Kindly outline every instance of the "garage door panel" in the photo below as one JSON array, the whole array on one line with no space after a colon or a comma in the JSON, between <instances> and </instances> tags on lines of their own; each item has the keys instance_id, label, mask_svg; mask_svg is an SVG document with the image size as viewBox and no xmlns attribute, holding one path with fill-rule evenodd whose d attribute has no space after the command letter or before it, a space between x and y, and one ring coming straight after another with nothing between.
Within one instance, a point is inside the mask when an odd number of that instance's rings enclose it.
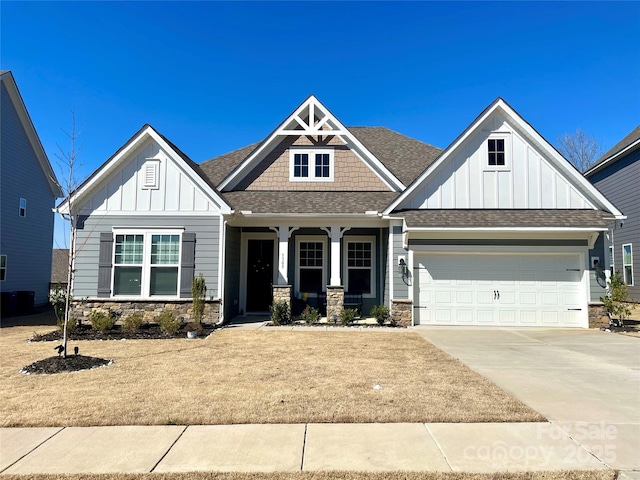
<instances>
[{"instance_id":1,"label":"garage door panel","mask_svg":"<svg viewBox=\"0 0 640 480\"><path fill-rule=\"evenodd\" d=\"M415 275L419 281L414 284L414 303L423 308L415 310L415 323L447 324L513 325L580 326L583 314L578 310L583 298L579 255L559 254L555 255L519 254L488 255L434 254L430 255L415 255L414 260L418 266Z\"/></svg>"}]
</instances>

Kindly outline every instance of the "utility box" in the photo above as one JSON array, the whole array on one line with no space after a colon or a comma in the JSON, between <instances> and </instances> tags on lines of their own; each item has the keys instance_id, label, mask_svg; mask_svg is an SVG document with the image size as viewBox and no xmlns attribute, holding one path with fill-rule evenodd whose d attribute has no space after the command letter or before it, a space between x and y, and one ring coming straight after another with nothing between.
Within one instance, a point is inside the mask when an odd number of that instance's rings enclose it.
<instances>
[{"instance_id":1,"label":"utility box","mask_svg":"<svg viewBox=\"0 0 640 480\"><path fill-rule=\"evenodd\" d=\"M17 291L17 301L16 299L17 307L17 314L29 314L34 312L35 291Z\"/></svg>"},{"instance_id":2,"label":"utility box","mask_svg":"<svg viewBox=\"0 0 640 480\"><path fill-rule=\"evenodd\" d=\"M1 317L8 317L16 315L17 309L17 295L15 291L11 292L1 292L0 302L1 308Z\"/></svg>"}]
</instances>

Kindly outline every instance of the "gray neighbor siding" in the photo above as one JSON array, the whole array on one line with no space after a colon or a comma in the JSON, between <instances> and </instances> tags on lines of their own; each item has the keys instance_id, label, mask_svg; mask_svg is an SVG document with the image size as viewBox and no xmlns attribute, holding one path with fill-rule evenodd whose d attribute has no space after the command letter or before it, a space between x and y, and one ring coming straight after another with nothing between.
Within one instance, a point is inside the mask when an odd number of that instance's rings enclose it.
<instances>
[{"instance_id":1,"label":"gray neighbor siding","mask_svg":"<svg viewBox=\"0 0 640 480\"><path fill-rule=\"evenodd\" d=\"M590 267L589 271L590 299L591 302L599 302L601 297L603 297L606 293L606 279L604 271L607 263L608 250L605 252L604 239L604 233L601 233L598 237L593 249L589 250L589 255L588 262ZM602 268L600 269L594 269L591 265L591 257L598 257Z\"/></svg>"},{"instance_id":2,"label":"gray neighbor siding","mask_svg":"<svg viewBox=\"0 0 640 480\"><path fill-rule=\"evenodd\" d=\"M223 307L225 320L231 319L239 314L240 279L241 229L238 227L227 227L226 234L225 265L224 292Z\"/></svg>"},{"instance_id":3,"label":"gray neighbor siding","mask_svg":"<svg viewBox=\"0 0 640 480\"><path fill-rule=\"evenodd\" d=\"M634 285L628 287L630 296L635 302L640 302L640 168L640 147L625 157L616 161L611 165L591 175L589 179L596 187L602 193L628 218L623 223L622 228L617 228L614 232L614 255L615 271L622 272L622 245L632 243L634 275Z\"/></svg>"},{"instance_id":4,"label":"gray neighbor siding","mask_svg":"<svg viewBox=\"0 0 640 480\"><path fill-rule=\"evenodd\" d=\"M141 229L160 226L169 228L184 227L184 231L195 233L195 275L203 274L207 287L207 296L219 297L218 282L220 227L220 219L218 215L202 216L125 216L96 215L85 219L82 228L78 230L76 245L77 254L75 267L74 290L73 294L75 298L96 297L98 285L98 265L100 238L100 233L111 233L113 227L137 227Z\"/></svg>"},{"instance_id":5,"label":"gray neighbor siding","mask_svg":"<svg viewBox=\"0 0 640 480\"><path fill-rule=\"evenodd\" d=\"M51 269L54 215L52 211L56 200L49 183L19 119L19 116L3 83L1 87L0 188L0 205L1 231L0 254L7 255L6 280L0 283L0 290L4 292L15 291L35 291L35 305L47 304ZM26 217L19 217L19 207L20 197L27 200Z\"/></svg>"}]
</instances>

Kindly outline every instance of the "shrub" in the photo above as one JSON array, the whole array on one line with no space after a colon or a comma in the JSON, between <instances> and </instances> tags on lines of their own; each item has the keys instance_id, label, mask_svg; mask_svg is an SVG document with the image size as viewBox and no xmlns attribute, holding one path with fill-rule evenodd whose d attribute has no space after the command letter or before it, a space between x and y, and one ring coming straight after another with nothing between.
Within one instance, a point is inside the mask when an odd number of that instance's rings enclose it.
<instances>
[{"instance_id":1,"label":"shrub","mask_svg":"<svg viewBox=\"0 0 640 480\"><path fill-rule=\"evenodd\" d=\"M390 316L389 310L386 305L377 305L371 308L370 315L376 319L377 323L381 326L385 324L389 320Z\"/></svg>"},{"instance_id":2,"label":"shrub","mask_svg":"<svg viewBox=\"0 0 640 480\"><path fill-rule=\"evenodd\" d=\"M189 322L185 327L185 331L189 332L193 331L197 332L197 336L198 335L202 334L203 328L200 322Z\"/></svg>"},{"instance_id":3,"label":"shrub","mask_svg":"<svg viewBox=\"0 0 640 480\"><path fill-rule=\"evenodd\" d=\"M200 273L198 277L194 277L191 290L192 294L193 302L193 321L200 323L202 320L204 312L205 302L204 302L206 291L206 283L201 273Z\"/></svg>"},{"instance_id":4,"label":"shrub","mask_svg":"<svg viewBox=\"0 0 640 480\"><path fill-rule=\"evenodd\" d=\"M285 301L275 301L270 307L271 317L271 321L276 325L285 325L291 323L291 318L289 304Z\"/></svg>"},{"instance_id":5,"label":"shrub","mask_svg":"<svg viewBox=\"0 0 640 480\"><path fill-rule=\"evenodd\" d=\"M339 316L340 320L343 325L349 325L354 322L355 318L357 317L358 313L357 309L344 309L340 314Z\"/></svg>"},{"instance_id":6,"label":"shrub","mask_svg":"<svg viewBox=\"0 0 640 480\"><path fill-rule=\"evenodd\" d=\"M315 323L319 320L320 316L319 310L308 305L307 305L304 311L301 313L300 318L302 320L306 323L311 324Z\"/></svg>"},{"instance_id":7,"label":"shrub","mask_svg":"<svg viewBox=\"0 0 640 480\"><path fill-rule=\"evenodd\" d=\"M622 326L624 320L632 313L625 302L628 300L628 288L620 272L617 272L611 277L608 291L606 296L599 298L604 304L608 312L611 316L617 316L619 319L619 326Z\"/></svg>"},{"instance_id":8,"label":"shrub","mask_svg":"<svg viewBox=\"0 0 640 480\"><path fill-rule=\"evenodd\" d=\"M102 332L112 329L115 324L116 319L114 315L110 312L106 313L102 311L97 310L93 310L90 315L90 320L93 329Z\"/></svg>"},{"instance_id":9,"label":"shrub","mask_svg":"<svg viewBox=\"0 0 640 480\"><path fill-rule=\"evenodd\" d=\"M138 331L144 322L144 318L142 313L135 313L124 318L123 325L123 331L131 333Z\"/></svg>"},{"instance_id":10,"label":"shrub","mask_svg":"<svg viewBox=\"0 0 640 480\"><path fill-rule=\"evenodd\" d=\"M53 308L56 318L58 327L61 329L63 328L64 322L66 302L66 290L62 288L63 287L58 282L49 296L49 301Z\"/></svg>"},{"instance_id":11,"label":"shrub","mask_svg":"<svg viewBox=\"0 0 640 480\"><path fill-rule=\"evenodd\" d=\"M169 335L175 335L178 331L181 325L180 321L176 319L175 315L170 311L165 311L159 315L156 320L160 327L162 333Z\"/></svg>"}]
</instances>

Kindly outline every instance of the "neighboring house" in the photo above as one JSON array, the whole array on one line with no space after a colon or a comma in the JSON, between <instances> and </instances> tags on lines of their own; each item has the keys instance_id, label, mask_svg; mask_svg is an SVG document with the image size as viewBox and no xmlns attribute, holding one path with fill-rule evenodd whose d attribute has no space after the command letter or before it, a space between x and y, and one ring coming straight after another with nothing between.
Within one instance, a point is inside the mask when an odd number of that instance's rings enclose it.
<instances>
[{"instance_id":1,"label":"neighboring house","mask_svg":"<svg viewBox=\"0 0 640 480\"><path fill-rule=\"evenodd\" d=\"M620 272L628 288L631 299L640 303L640 140L640 124L599 159L585 172L585 176L596 188L610 199L627 216L626 220L618 222L610 231L599 240L593 253L605 261L604 266L612 272Z\"/></svg>"},{"instance_id":2,"label":"neighboring house","mask_svg":"<svg viewBox=\"0 0 640 480\"><path fill-rule=\"evenodd\" d=\"M52 249L52 263L50 283L50 291L53 291L58 284L65 292L68 283L69 257L69 249L64 248L62 249Z\"/></svg>"},{"instance_id":3,"label":"neighboring house","mask_svg":"<svg viewBox=\"0 0 640 480\"><path fill-rule=\"evenodd\" d=\"M346 127L312 95L262 141L197 165L149 125L145 125L69 197L83 220L77 242L85 247L77 255L74 298L87 297L76 316L86 315L94 308L109 308L125 313L138 309L153 312L169 308L189 318L192 276L202 273L206 281L209 314L226 321L239 314L266 313L274 299L286 300L298 311L306 303L322 306L325 295L328 319L340 312L344 304L361 303L364 314L375 304L388 304L395 319L402 324L587 327L590 296L589 249L610 220L624 216L501 98L494 101L444 151L382 127ZM60 205L61 212L69 211L69 200Z\"/></svg>"},{"instance_id":4,"label":"neighboring house","mask_svg":"<svg viewBox=\"0 0 640 480\"><path fill-rule=\"evenodd\" d=\"M0 129L0 222L0 288L2 292L3 302L14 302L11 292L35 292L33 301L36 305L48 303L49 284L51 269L51 247L53 240L54 215L53 210L57 198L62 196L57 180L28 113L11 71L0 71L1 86ZM12 313L8 303L2 308L5 313ZM23 301L20 297L29 294L18 293L18 308Z\"/></svg>"}]
</instances>

